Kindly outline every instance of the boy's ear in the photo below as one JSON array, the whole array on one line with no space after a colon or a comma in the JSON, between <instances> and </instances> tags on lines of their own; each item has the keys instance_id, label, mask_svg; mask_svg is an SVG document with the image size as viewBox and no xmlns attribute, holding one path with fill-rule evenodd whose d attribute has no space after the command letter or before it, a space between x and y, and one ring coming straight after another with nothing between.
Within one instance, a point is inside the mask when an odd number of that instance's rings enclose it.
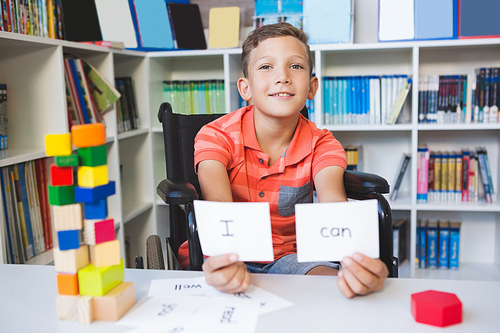
<instances>
[{"instance_id":1,"label":"boy's ear","mask_svg":"<svg viewBox=\"0 0 500 333\"><path fill-rule=\"evenodd\" d=\"M253 98L252 97L250 91L248 80L247 78L242 78L242 77L238 79L237 84L238 90L243 100L248 101Z\"/></svg>"},{"instance_id":2,"label":"boy's ear","mask_svg":"<svg viewBox=\"0 0 500 333\"><path fill-rule=\"evenodd\" d=\"M314 98L319 86L319 82L318 78L314 76L310 79L310 83L308 95L307 99L311 100Z\"/></svg>"}]
</instances>

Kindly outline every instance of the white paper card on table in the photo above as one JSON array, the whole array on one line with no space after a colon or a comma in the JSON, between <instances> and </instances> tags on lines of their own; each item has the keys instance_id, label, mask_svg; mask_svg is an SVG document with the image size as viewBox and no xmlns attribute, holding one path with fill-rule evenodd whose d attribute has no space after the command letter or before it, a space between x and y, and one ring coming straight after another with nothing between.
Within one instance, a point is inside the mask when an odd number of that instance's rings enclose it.
<instances>
[{"instance_id":1,"label":"white paper card on table","mask_svg":"<svg viewBox=\"0 0 500 333\"><path fill-rule=\"evenodd\" d=\"M261 288L251 285L245 292L232 294L220 293L219 297L227 297L231 298L236 297L245 300L255 300L259 302L259 315L275 311L289 307L294 305L293 303L278 296Z\"/></svg>"},{"instance_id":2,"label":"white paper card on table","mask_svg":"<svg viewBox=\"0 0 500 333\"><path fill-rule=\"evenodd\" d=\"M271 227L269 206L268 202L254 203L216 202L195 200L194 205L196 220L202 251L206 256L213 256L231 253L235 253L239 256L239 261L274 261L274 256L272 242Z\"/></svg>"},{"instance_id":3,"label":"white paper card on table","mask_svg":"<svg viewBox=\"0 0 500 333\"><path fill-rule=\"evenodd\" d=\"M327 203L305 204L295 204L296 220L297 254L298 262L327 261L340 261L346 256L350 256L356 251L372 258L379 258L379 238L378 207L377 200L362 200L358 201Z\"/></svg>"},{"instance_id":4,"label":"white paper card on table","mask_svg":"<svg viewBox=\"0 0 500 333\"><path fill-rule=\"evenodd\" d=\"M165 279L152 280L150 286L148 297L162 297L166 298L174 296L212 296L220 294L215 288L207 284L204 276L201 277L193 278Z\"/></svg>"}]
</instances>

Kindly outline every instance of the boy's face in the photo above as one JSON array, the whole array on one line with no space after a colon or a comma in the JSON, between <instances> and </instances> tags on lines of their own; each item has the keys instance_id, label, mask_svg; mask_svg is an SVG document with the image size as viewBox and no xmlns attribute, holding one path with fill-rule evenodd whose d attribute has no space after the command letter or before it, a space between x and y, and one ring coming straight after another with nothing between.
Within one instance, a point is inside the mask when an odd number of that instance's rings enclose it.
<instances>
[{"instance_id":1,"label":"boy's face","mask_svg":"<svg viewBox=\"0 0 500 333\"><path fill-rule=\"evenodd\" d=\"M248 78L239 78L238 83L238 88L243 99L248 101L252 99L256 110L270 116L281 118L297 115L304 106L307 99L313 99L318 87L318 81L316 77L310 78L309 73L307 53L305 46L295 37L288 36L268 39L262 42L251 52L248 67Z\"/></svg>"}]
</instances>

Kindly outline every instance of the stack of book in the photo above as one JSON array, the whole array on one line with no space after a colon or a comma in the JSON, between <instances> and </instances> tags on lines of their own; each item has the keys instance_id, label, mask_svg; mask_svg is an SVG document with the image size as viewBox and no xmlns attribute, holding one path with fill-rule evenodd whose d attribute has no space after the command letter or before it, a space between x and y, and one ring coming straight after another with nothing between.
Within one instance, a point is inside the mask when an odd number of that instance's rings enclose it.
<instances>
[{"instance_id":1,"label":"stack of book","mask_svg":"<svg viewBox=\"0 0 500 333\"><path fill-rule=\"evenodd\" d=\"M116 88L121 96L118 100L116 104L117 113L117 117L118 133L124 132L140 128L140 123L137 109L137 105L135 95L135 91L131 77L123 77L119 78L115 78L115 82Z\"/></svg>"},{"instance_id":2,"label":"stack of book","mask_svg":"<svg viewBox=\"0 0 500 333\"><path fill-rule=\"evenodd\" d=\"M210 80L182 81L176 80L163 82L163 96L164 100L170 103L174 112L182 114L202 114L225 113L225 103L224 80L215 80Z\"/></svg>"},{"instance_id":3,"label":"stack of book","mask_svg":"<svg viewBox=\"0 0 500 333\"><path fill-rule=\"evenodd\" d=\"M461 222L439 221L425 221L419 220L417 227L416 254L417 267L421 268L442 269L458 269L459 265L459 257L460 235Z\"/></svg>"},{"instance_id":4,"label":"stack of book","mask_svg":"<svg viewBox=\"0 0 500 333\"><path fill-rule=\"evenodd\" d=\"M0 31L12 32L29 35L59 39L63 39L62 18L62 12L59 0L36 1L18 0L4 0L0 2Z\"/></svg>"},{"instance_id":5,"label":"stack of book","mask_svg":"<svg viewBox=\"0 0 500 333\"><path fill-rule=\"evenodd\" d=\"M424 75L420 76L419 91L419 105L418 114L420 123L437 123L441 124L456 123L495 123L499 122L499 89L498 89L500 73L500 68L477 68L474 73L467 75Z\"/></svg>"},{"instance_id":6,"label":"stack of book","mask_svg":"<svg viewBox=\"0 0 500 333\"><path fill-rule=\"evenodd\" d=\"M439 203L440 202L479 202L479 190L480 178L483 186L486 203L496 203L497 199L492 180L491 169L486 148L482 147L475 150L471 150L465 149L460 152L429 151L427 147L419 147L419 158L417 186L418 202L424 203L429 202Z\"/></svg>"},{"instance_id":7,"label":"stack of book","mask_svg":"<svg viewBox=\"0 0 500 333\"><path fill-rule=\"evenodd\" d=\"M104 122L103 115L112 109L114 104L121 95L92 65L80 58L70 55L66 55L64 60L66 93L68 120L69 128L75 125Z\"/></svg>"},{"instance_id":8,"label":"stack of book","mask_svg":"<svg viewBox=\"0 0 500 333\"><path fill-rule=\"evenodd\" d=\"M0 150L9 148L8 147L7 130L7 85L5 84L1 84L0 82Z\"/></svg>"},{"instance_id":9,"label":"stack of book","mask_svg":"<svg viewBox=\"0 0 500 333\"><path fill-rule=\"evenodd\" d=\"M324 97L324 123L337 125L390 124L394 124L400 114L411 86L411 79L406 75L384 75L382 76L356 76L324 77L323 85Z\"/></svg>"},{"instance_id":10,"label":"stack of book","mask_svg":"<svg viewBox=\"0 0 500 333\"><path fill-rule=\"evenodd\" d=\"M47 250L52 249L51 216L48 199L47 189L46 162L44 158L1 168L0 175L2 199L1 204L3 208L0 214L0 222L4 224L6 232L6 243L7 263L20 264Z\"/></svg>"}]
</instances>

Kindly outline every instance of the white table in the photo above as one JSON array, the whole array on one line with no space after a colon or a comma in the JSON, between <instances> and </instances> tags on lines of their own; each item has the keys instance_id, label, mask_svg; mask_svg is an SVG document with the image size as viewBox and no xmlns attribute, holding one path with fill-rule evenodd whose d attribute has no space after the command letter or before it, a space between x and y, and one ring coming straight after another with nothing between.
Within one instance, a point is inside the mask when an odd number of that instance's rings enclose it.
<instances>
[{"instance_id":1,"label":"white table","mask_svg":"<svg viewBox=\"0 0 500 333\"><path fill-rule=\"evenodd\" d=\"M309 333L326 332L500 332L500 282L409 279L388 279L382 291L368 296L351 299L344 298L336 286L336 277L273 275L252 275L252 283L257 286L293 302L294 306L260 316L258 320L257 332L305 332ZM56 274L52 266L0 265L0 332L12 333L19 332L99 332L107 333L125 332L129 329L107 322L95 322L90 325L82 325L75 322L58 322L56 318L55 304L56 288ZM416 323L411 315L410 302L410 294L430 289L455 293L463 303L463 323L442 329L437 327ZM125 280L135 282L137 300L142 301L147 297L150 281L156 279L191 277L201 276L201 272L156 271L152 270L125 270Z\"/></svg>"}]
</instances>

